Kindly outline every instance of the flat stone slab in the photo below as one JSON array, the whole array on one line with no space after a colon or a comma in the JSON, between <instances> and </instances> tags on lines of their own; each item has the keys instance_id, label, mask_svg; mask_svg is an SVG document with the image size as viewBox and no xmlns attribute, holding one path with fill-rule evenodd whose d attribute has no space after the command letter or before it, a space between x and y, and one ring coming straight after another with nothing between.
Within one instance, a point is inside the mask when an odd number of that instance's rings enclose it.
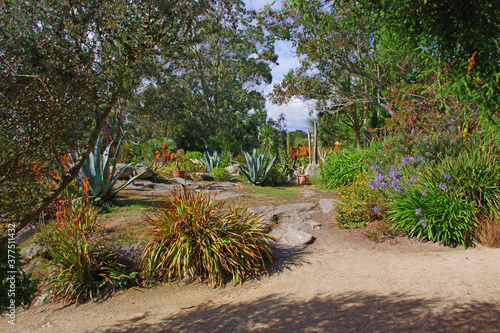
<instances>
[{"instance_id":1,"label":"flat stone slab","mask_svg":"<svg viewBox=\"0 0 500 333\"><path fill-rule=\"evenodd\" d=\"M327 213L333 211L334 209L333 203L333 199L320 199L319 202L319 206L323 213Z\"/></svg>"},{"instance_id":2,"label":"flat stone slab","mask_svg":"<svg viewBox=\"0 0 500 333\"><path fill-rule=\"evenodd\" d=\"M224 200L234 198L238 198L238 193L234 192L220 192L216 194L215 199L218 200ZM245 195L241 195L242 198Z\"/></svg>"},{"instance_id":3,"label":"flat stone slab","mask_svg":"<svg viewBox=\"0 0 500 333\"><path fill-rule=\"evenodd\" d=\"M249 211L262 215L262 222L261 227L269 227L272 229L270 233L276 240L272 244L276 249L275 253L276 257L290 256L293 252L299 251L312 242L315 238L307 232L313 228L318 228L322 225L319 222L312 220L309 211L316 207L316 204L308 202L304 203L285 204L277 206L270 205L251 208Z\"/></svg>"}]
</instances>

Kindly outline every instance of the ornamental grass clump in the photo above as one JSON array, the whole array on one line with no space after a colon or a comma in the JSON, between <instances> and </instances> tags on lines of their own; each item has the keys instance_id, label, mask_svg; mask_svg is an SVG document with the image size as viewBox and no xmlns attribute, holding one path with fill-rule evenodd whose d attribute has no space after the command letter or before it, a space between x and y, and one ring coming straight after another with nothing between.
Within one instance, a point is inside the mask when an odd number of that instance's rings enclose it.
<instances>
[{"instance_id":1,"label":"ornamental grass clump","mask_svg":"<svg viewBox=\"0 0 500 333\"><path fill-rule=\"evenodd\" d=\"M358 148L338 150L329 155L320 170L320 186L325 189L334 190L341 186L345 186L355 181L356 176L359 174L369 170L369 167L367 163L368 160L372 159L378 147L374 143L373 147L366 149Z\"/></svg>"},{"instance_id":2,"label":"ornamental grass clump","mask_svg":"<svg viewBox=\"0 0 500 333\"><path fill-rule=\"evenodd\" d=\"M418 184L403 194L394 196L392 200L392 206L389 212L396 228L400 229L415 237L439 242L448 245L460 244L465 247L473 244L478 238L483 239L490 238L485 230L493 229L478 228L480 224L479 219L494 220L498 218L500 206L500 159L489 152L476 149L461 152L457 158L447 157L438 163L425 167L419 177Z\"/></svg>"},{"instance_id":3,"label":"ornamental grass clump","mask_svg":"<svg viewBox=\"0 0 500 333\"><path fill-rule=\"evenodd\" d=\"M234 284L242 283L247 276L256 274L263 269L272 258L272 251L267 241L273 238L257 226L260 220L260 216L250 213L247 209L231 208L225 208L224 200L216 202L214 197L208 196L201 192L174 191L153 214L147 220L153 229L149 240L144 248L141 264L145 282L150 283L158 281L170 282L182 280L188 282L197 279L208 282L213 286L221 286L231 277Z\"/></svg>"},{"instance_id":4,"label":"ornamental grass clump","mask_svg":"<svg viewBox=\"0 0 500 333\"><path fill-rule=\"evenodd\" d=\"M124 274L124 266L118 263L110 248L110 243L100 229L97 223L97 217L99 209L92 205L86 200L82 199L74 202L68 202L56 213L57 223L53 230L54 234L53 240L48 246L49 253L53 260L48 264L52 269L52 273L48 275L49 286L56 296L70 302L83 302L89 299L96 300L105 296L112 292L118 287L123 287L134 279L136 273Z\"/></svg>"}]
</instances>

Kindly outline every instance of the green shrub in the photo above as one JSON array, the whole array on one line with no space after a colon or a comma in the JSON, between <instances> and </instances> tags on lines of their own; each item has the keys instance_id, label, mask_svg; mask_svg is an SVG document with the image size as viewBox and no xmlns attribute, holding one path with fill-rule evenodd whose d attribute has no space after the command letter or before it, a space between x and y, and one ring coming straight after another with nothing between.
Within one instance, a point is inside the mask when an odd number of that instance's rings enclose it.
<instances>
[{"instance_id":1,"label":"green shrub","mask_svg":"<svg viewBox=\"0 0 500 333\"><path fill-rule=\"evenodd\" d=\"M210 174L213 176L216 181L228 181L231 179L231 175L226 169L218 167L215 167Z\"/></svg>"},{"instance_id":2,"label":"green shrub","mask_svg":"<svg viewBox=\"0 0 500 333\"><path fill-rule=\"evenodd\" d=\"M351 184L337 188L339 195L340 201L336 206L337 215L336 219L340 228L356 228L367 224L375 220L381 220L385 219L385 213L387 202L387 197L385 193L381 193L371 188L366 181L364 174L358 174Z\"/></svg>"},{"instance_id":3,"label":"green shrub","mask_svg":"<svg viewBox=\"0 0 500 333\"><path fill-rule=\"evenodd\" d=\"M274 167L271 167L265 179L262 184L262 186L280 186L286 183L287 179L287 177L282 173L277 169L279 168L272 166Z\"/></svg>"},{"instance_id":4,"label":"green shrub","mask_svg":"<svg viewBox=\"0 0 500 333\"><path fill-rule=\"evenodd\" d=\"M88 299L95 300L110 293L117 287L122 287L132 280L135 274L127 275L123 273L124 266L118 263L110 249L110 242L103 235L97 224L97 217L99 210L94 207L84 200L67 204L58 214L58 226L54 231L55 235L54 242L48 245L49 253L53 259L49 266L55 270L48 276L49 286L55 295L67 301L83 302Z\"/></svg>"},{"instance_id":5,"label":"green shrub","mask_svg":"<svg viewBox=\"0 0 500 333\"><path fill-rule=\"evenodd\" d=\"M232 277L233 283L241 283L248 274L255 274L265 268L266 262L272 258L272 252L266 241L273 238L256 226L259 222L259 216L236 208L224 209L224 201L216 202L214 198L201 193L174 191L170 197L146 220L154 229L144 249L142 260L142 266L144 277L146 282L184 280L189 281L199 278L214 285L222 285L228 277Z\"/></svg>"},{"instance_id":6,"label":"green shrub","mask_svg":"<svg viewBox=\"0 0 500 333\"><path fill-rule=\"evenodd\" d=\"M227 150L223 151L222 151L219 162L219 167L223 167L224 168L233 164L234 162L233 155L231 151ZM244 162L244 157L243 160Z\"/></svg>"},{"instance_id":7,"label":"green shrub","mask_svg":"<svg viewBox=\"0 0 500 333\"><path fill-rule=\"evenodd\" d=\"M414 236L440 242L446 245L461 244L465 247L474 243L478 225L478 216L482 216L482 218L498 216L500 208L500 159L488 151L468 149L460 153L457 158L448 157L439 163L431 165L423 170L419 187L394 198L394 203L390 213L398 228L405 231ZM483 240L488 237L485 230L481 230ZM422 210L422 215L414 216L417 209ZM422 220L424 225L418 224Z\"/></svg>"},{"instance_id":8,"label":"green shrub","mask_svg":"<svg viewBox=\"0 0 500 333\"><path fill-rule=\"evenodd\" d=\"M200 164L196 164L193 160L189 159L188 159L183 162L181 167L180 169L185 171L188 172L205 172L206 168L202 165ZM176 165L175 163L171 163L166 166L162 168L161 173L162 174L168 177L172 177L172 170L176 170Z\"/></svg>"},{"instance_id":9,"label":"green shrub","mask_svg":"<svg viewBox=\"0 0 500 333\"><path fill-rule=\"evenodd\" d=\"M340 186L344 186L349 184L354 181L356 175L365 171L369 170L369 166L368 161L372 159L375 153L376 147L368 149L356 148L351 148L335 151L327 157L320 170L320 174L319 183L322 188L333 190Z\"/></svg>"},{"instance_id":10,"label":"green shrub","mask_svg":"<svg viewBox=\"0 0 500 333\"><path fill-rule=\"evenodd\" d=\"M434 167L429 169L428 177L430 182L437 183L443 182L443 176L446 172L450 177L446 182L454 191L462 193L465 199L468 203L472 203L484 213L498 216L500 209L500 158L496 155L492 154L490 150L472 149L468 149L460 153L457 158L447 158Z\"/></svg>"},{"instance_id":11,"label":"green shrub","mask_svg":"<svg viewBox=\"0 0 500 333\"><path fill-rule=\"evenodd\" d=\"M22 262L17 245L12 242L0 247L0 313L6 310L11 310L12 305L11 300L14 300L14 306L29 305L33 299L37 290L36 282L32 280L30 275L25 274L22 269Z\"/></svg>"},{"instance_id":12,"label":"green shrub","mask_svg":"<svg viewBox=\"0 0 500 333\"><path fill-rule=\"evenodd\" d=\"M444 245L453 245L460 244L465 247L473 243L475 231L477 224L475 216L477 212L477 208L471 203L467 202L462 194L435 184L426 183L427 187L422 189L414 188L395 196L388 212L392 221L395 229L403 231L409 235L418 238L442 243Z\"/></svg>"},{"instance_id":13,"label":"green shrub","mask_svg":"<svg viewBox=\"0 0 500 333\"><path fill-rule=\"evenodd\" d=\"M190 159L194 159L199 160L203 159L203 153L198 151L187 151L186 154Z\"/></svg>"}]
</instances>

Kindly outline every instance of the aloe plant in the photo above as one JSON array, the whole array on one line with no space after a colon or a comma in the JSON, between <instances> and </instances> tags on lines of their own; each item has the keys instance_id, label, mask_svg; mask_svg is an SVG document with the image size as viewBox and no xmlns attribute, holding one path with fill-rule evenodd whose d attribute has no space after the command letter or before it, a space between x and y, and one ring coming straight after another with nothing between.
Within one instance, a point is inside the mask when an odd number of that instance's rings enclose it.
<instances>
[{"instance_id":1,"label":"aloe plant","mask_svg":"<svg viewBox=\"0 0 500 333\"><path fill-rule=\"evenodd\" d=\"M97 202L104 200L108 200L112 198L121 190L138 178L141 174L135 176L117 188L113 188L122 173L130 164L124 167L120 170L116 170L117 157L121 147L122 140L120 140L115 150L114 156L110 158L110 150L112 146L112 142L107 146L102 154L100 147L103 141L103 137L99 137L98 142L94 150L85 161L79 173L77 180L83 188L84 184L88 184L90 198ZM80 153L70 152L70 157L73 164L78 160Z\"/></svg>"},{"instance_id":2,"label":"aloe plant","mask_svg":"<svg viewBox=\"0 0 500 333\"><path fill-rule=\"evenodd\" d=\"M207 168L207 172L210 173L211 173L213 169L219 166L219 160L217 152L214 152L212 157L208 152L204 152L204 160L201 160L201 163Z\"/></svg>"},{"instance_id":3,"label":"aloe plant","mask_svg":"<svg viewBox=\"0 0 500 333\"><path fill-rule=\"evenodd\" d=\"M250 156L250 154L242 151L247 165L245 166L241 164L238 165L240 171L252 184L256 185L260 185L265 179L275 160L274 156L270 161L266 157L266 153L258 155L257 151L255 148Z\"/></svg>"}]
</instances>

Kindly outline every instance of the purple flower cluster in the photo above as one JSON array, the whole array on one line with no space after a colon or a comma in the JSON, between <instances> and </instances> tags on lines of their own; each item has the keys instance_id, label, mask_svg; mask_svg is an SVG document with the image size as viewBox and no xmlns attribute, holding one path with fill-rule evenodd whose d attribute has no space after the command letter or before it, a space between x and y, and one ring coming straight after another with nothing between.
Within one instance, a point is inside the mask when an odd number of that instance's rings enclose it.
<instances>
[{"instance_id":1,"label":"purple flower cluster","mask_svg":"<svg viewBox=\"0 0 500 333\"><path fill-rule=\"evenodd\" d=\"M421 219L420 223L424 228L428 226L427 225L428 220L424 218L422 219Z\"/></svg>"},{"instance_id":2,"label":"purple flower cluster","mask_svg":"<svg viewBox=\"0 0 500 333\"><path fill-rule=\"evenodd\" d=\"M411 176L411 178L407 180L407 184L410 185L411 185L418 182L418 181L415 176Z\"/></svg>"},{"instance_id":3,"label":"purple flower cluster","mask_svg":"<svg viewBox=\"0 0 500 333\"><path fill-rule=\"evenodd\" d=\"M416 157L408 156L401 158L401 163L397 166L391 166L387 176L383 171L380 171L380 166L372 166L371 169L374 174L374 178L368 182L372 189L376 189L385 188L390 184L396 193L402 193L408 190L406 186L410 186L418 182L417 178L413 176L406 180L406 184L403 182L402 184L402 173L401 169L406 165L412 164L423 161L423 157Z\"/></svg>"},{"instance_id":4,"label":"purple flower cluster","mask_svg":"<svg viewBox=\"0 0 500 333\"><path fill-rule=\"evenodd\" d=\"M388 186L389 182L387 178L385 177L385 173L383 172L379 172L375 174L374 179L370 180L368 183L371 187L373 189L385 188ZM372 167L372 171L373 169L375 167Z\"/></svg>"},{"instance_id":5,"label":"purple flower cluster","mask_svg":"<svg viewBox=\"0 0 500 333\"><path fill-rule=\"evenodd\" d=\"M440 189L445 190L448 188L447 184L445 183L439 183L438 186Z\"/></svg>"},{"instance_id":6,"label":"purple flower cluster","mask_svg":"<svg viewBox=\"0 0 500 333\"><path fill-rule=\"evenodd\" d=\"M382 212L382 208L378 206L375 206L373 210L375 214L378 214Z\"/></svg>"},{"instance_id":7,"label":"purple flower cluster","mask_svg":"<svg viewBox=\"0 0 500 333\"><path fill-rule=\"evenodd\" d=\"M420 208L418 208L415 212L416 215L422 215L422 209Z\"/></svg>"},{"instance_id":8,"label":"purple flower cluster","mask_svg":"<svg viewBox=\"0 0 500 333\"><path fill-rule=\"evenodd\" d=\"M411 163L415 163L415 161L416 161L414 157L410 156L406 157L402 157L401 162L402 160L402 165L405 165Z\"/></svg>"}]
</instances>

